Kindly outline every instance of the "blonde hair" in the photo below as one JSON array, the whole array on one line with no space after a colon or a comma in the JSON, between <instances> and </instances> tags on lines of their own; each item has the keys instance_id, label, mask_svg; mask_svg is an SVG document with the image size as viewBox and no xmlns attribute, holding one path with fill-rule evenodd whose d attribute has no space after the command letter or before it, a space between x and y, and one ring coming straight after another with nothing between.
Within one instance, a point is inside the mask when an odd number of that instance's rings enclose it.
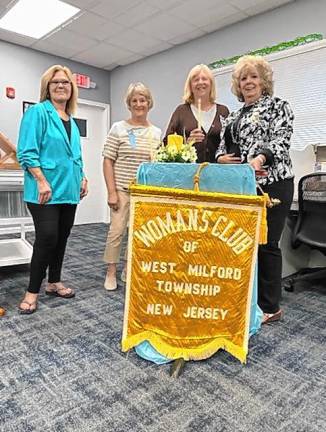
<instances>
[{"instance_id":1,"label":"blonde hair","mask_svg":"<svg viewBox=\"0 0 326 432\"><path fill-rule=\"evenodd\" d=\"M40 103L46 100L50 100L49 83L57 72L61 71L65 73L68 79L71 83L71 96L66 105L66 111L69 115L74 114L77 108L78 88L76 84L75 80L71 71L68 67L60 65L54 65L47 69L44 73L41 78L40 93Z\"/></svg>"},{"instance_id":2,"label":"blonde hair","mask_svg":"<svg viewBox=\"0 0 326 432\"><path fill-rule=\"evenodd\" d=\"M145 97L146 101L147 99L149 109L153 108L153 98L151 93L148 87L146 87L143 83L139 82L135 83L131 83L128 87L125 97L125 102L129 110L130 106L131 100L134 94L137 93Z\"/></svg>"},{"instance_id":3,"label":"blonde hair","mask_svg":"<svg viewBox=\"0 0 326 432\"><path fill-rule=\"evenodd\" d=\"M236 95L239 101L243 102L244 100L243 96L240 89L240 79L242 74L250 69L255 68L258 73L262 83L263 94L273 96L273 89L274 85L273 80L273 72L271 66L262 56L246 55L238 59L235 65L232 75L232 81L231 88L232 92Z\"/></svg>"},{"instance_id":4,"label":"blonde hair","mask_svg":"<svg viewBox=\"0 0 326 432\"><path fill-rule=\"evenodd\" d=\"M184 88L183 101L190 104L194 102L194 96L191 89L191 82L193 78L201 72L204 72L210 80L211 87L209 97L210 103L215 103L216 97L216 87L214 77L212 72L207 65L203 64L198 64L193 67L190 71L185 82Z\"/></svg>"}]
</instances>

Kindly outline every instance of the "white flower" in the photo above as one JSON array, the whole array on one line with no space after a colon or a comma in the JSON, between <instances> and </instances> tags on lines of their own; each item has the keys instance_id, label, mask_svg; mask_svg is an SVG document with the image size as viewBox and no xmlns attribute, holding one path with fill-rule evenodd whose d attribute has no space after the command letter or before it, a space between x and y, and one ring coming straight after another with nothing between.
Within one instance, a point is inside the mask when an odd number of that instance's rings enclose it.
<instances>
[{"instance_id":1,"label":"white flower","mask_svg":"<svg viewBox=\"0 0 326 432\"><path fill-rule=\"evenodd\" d=\"M172 157L177 155L178 151L176 147L177 146L172 146L168 148L167 147L168 154L172 156Z\"/></svg>"},{"instance_id":2,"label":"white flower","mask_svg":"<svg viewBox=\"0 0 326 432\"><path fill-rule=\"evenodd\" d=\"M163 144L158 148L154 155L154 162L172 162L185 163L196 162L197 158L197 154L195 149L192 144L182 144L179 149L175 146L166 146Z\"/></svg>"},{"instance_id":3,"label":"white flower","mask_svg":"<svg viewBox=\"0 0 326 432\"><path fill-rule=\"evenodd\" d=\"M184 150L182 153L182 157L186 163L187 162L190 161L191 157L190 152L188 150Z\"/></svg>"},{"instance_id":4,"label":"white flower","mask_svg":"<svg viewBox=\"0 0 326 432\"><path fill-rule=\"evenodd\" d=\"M251 122L254 123L258 123L260 118L260 116L259 111L255 110L257 111L253 111L252 116L250 118Z\"/></svg>"}]
</instances>

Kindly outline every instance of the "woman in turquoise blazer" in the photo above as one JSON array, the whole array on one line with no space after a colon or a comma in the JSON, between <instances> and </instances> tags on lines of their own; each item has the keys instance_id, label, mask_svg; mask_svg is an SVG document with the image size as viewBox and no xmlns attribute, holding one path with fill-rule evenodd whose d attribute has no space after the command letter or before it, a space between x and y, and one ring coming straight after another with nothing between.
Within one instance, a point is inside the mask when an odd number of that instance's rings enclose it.
<instances>
[{"instance_id":1,"label":"woman in turquoise blazer","mask_svg":"<svg viewBox=\"0 0 326 432\"><path fill-rule=\"evenodd\" d=\"M61 271L67 240L74 222L76 207L79 202L87 193L87 181L83 172L83 165L81 151L79 130L71 115L76 110L78 90L70 70L66 67L54 65L43 74L41 82L40 102L27 110L23 117L20 128L17 153L19 162L25 171L24 180L24 199L33 218L35 229L35 240L30 270L30 278L29 285L24 297L19 306L19 313L24 314L32 314L37 308L37 300L41 284L48 268L48 284L45 290L46 294L66 298L74 297L75 293L71 288L65 287L61 281Z\"/></svg>"}]
</instances>

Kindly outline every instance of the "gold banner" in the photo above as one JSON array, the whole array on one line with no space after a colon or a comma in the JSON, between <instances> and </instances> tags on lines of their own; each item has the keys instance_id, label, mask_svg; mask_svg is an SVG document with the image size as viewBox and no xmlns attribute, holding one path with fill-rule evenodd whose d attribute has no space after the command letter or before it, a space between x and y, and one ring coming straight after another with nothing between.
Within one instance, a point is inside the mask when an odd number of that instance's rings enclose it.
<instances>
[{"instance_id":1,"label":"gold banner","mask_svg":"<svg viewBox=\"0 0 326 432\"><path fill-rule=\"evenodd\" d=\"M162 354L169 358L202 359L209 357L219 349L223 348L244 363L248 350L248 345L251 296L259 237L266 238L266 224L265 215L266 197L236 195L141 186L131 186L131 207L127 285L122 348L125 352L146 339Z\"/></svg>"}]
</instances>

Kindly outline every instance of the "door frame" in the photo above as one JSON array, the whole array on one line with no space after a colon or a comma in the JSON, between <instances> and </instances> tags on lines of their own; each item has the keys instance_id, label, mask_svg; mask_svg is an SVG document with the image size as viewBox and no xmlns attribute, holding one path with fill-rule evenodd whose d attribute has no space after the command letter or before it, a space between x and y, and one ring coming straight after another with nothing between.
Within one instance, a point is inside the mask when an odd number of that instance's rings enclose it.
<instances>
[{"instance_id":1,"label":"door frame","mask_svg":"<svg viewBox=\"0 0 326 432\"><path fill-rule=\"evenodd\" d=\"M92 106L98 107L104 109L105 116L107 121L106 124L107 127L106 134L108 133L110 126L111 115L110 114L110 104L94 101L86 99L78 98L77 100L77 104Z\"/></svg>"},{"instance_id":2,"label":"door frame","mask_svg":"<svg viewBox=\"0 0 326 432\"><path fill-rule=\"evenodd\" d=\"M110 125L111 117L110 104L95 101L81 98L77 98L77 104L80 105L84 105L92 107L102 108L104 111L104 113L106 121L106 129L105 134L107 135L109 131L111 124ZM107 206L106 223L110 223L110 211L108 207Z\"/></svg>"}]
</instances>

